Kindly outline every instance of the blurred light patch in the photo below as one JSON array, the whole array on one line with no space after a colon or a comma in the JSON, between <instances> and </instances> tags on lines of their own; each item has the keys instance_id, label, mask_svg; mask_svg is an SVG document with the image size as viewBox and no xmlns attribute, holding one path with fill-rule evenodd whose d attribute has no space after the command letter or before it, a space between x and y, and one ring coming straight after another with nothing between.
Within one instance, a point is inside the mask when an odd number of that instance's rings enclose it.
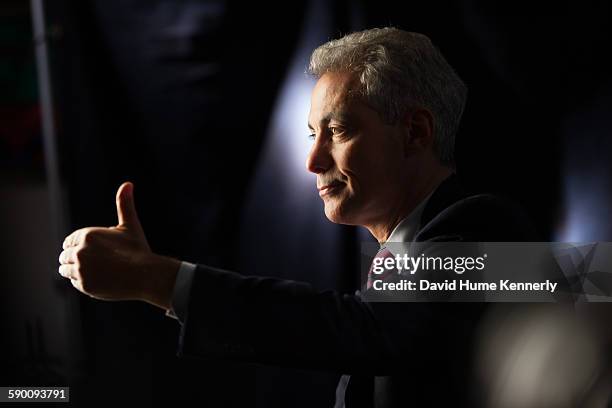
<instances>
[{"instance_id":1,"label":"blurred light patch","mask_svg":"<svg viewBox=\"0 0 612 408\"><path fill-rule=\"evenodd\" d=\"M309 138L308 119L311 91L316 81L306 74L311 52L318 46L330 39L331 23L329 5L322 0L311 0L308 7L308 11L304 21L304 27L282 89L277 99L273 114L266 148L270 150L272 155L280 162L282 168L286 175L285 180L290 180L293 190L306 191L311 200L314 196L318 203L318 197L316 193L316 176L306 170L305 162L313 142Z\"/></svg>"},{"instance_id":2,"label":"blurred light patch","mask_svg":"<svg viewBox=\"0 0 612 408\"><path fill-rule=\"evenodd\" d=\"M295 280L307 281L321 289L335 287L339 275L345 268L345 259L336 255L345 252L342 230L325 217L323 203L317 193L315 176L306 169L306 159L313 143L308 137L308 119L311 91L315 81L306 74L310 53L330 37L330 6L321 0L314 0L309 3L309 8L303 24L303 29L273 109L265 142L260 155L244 207L242 232L240 236L244 267L257 274ZM265 243L275 251L261 251L253 242Z\"/></svg>"},{"instance_id":3,"label":"blurred light patch","mask_svg":"<svg viewBox=\"0 0 612 408\"><path fill-rule=\"evenodd\" d=\"M574 314L573 309L565 306L532 304L519 308L499 307L491 313L483 326L478 363L479 381L485 387L477 391L482 398L483 406L489 408L536 408L604 407L608 405L592 405L585 402L592 400L593 384L607 368L606 353L594 327Z\"/></svg>"},{"instance_id":4,"label":"blurred light patch","mask_svg":"<svg viewBox=\"0 0 612 408\"><path fill-rule=\"evenodd\" d=\"M562 130L564 146L563 179L563 212L555 239L559 241L574 242L612 241L612 222L609 208L612 200L612 167L608 156L612 149L612 141L608 131L612 128L612 117L610 113L612 106L612 82L608 82L600 87L596 96L581 110L570 113L562 124Z\"/></svg>"},{"instance_id":5,"label":"blurred light patch","mask_svg":"<svg viewBox=\"0 0 612 408\"><path fill-rule=\"evenodd\" d=\"M606 184L601 182L601 178L593 179L587 177L575 175L566 177L565 190L565 219L559 230L555 239L561 242L588 242L601 240L606 241L607 230L608 226L600 223L609 210L609 202L604 198L610 193L604 190Z\"/></svg>"},{"instance_id":6,"label":"blurred light patch","mask_svg":"<svg viewBox=\"0 0 612 408\"><path fill-rule=\"evenodd\" d=\"M272 145L271 148L276 150L275 156L279 158L286 177L293 183L299 183L299 190L303 190L302 187L311 187L311 196L316 192L315 176L307 171L305 164L306 159L313 142L308 138L307 120L309 112L311 91L315 81L307 76L304 69L308 60L308 55L303 53L295 59L287 78L286 84L278 98L277 105L273 115L269 141Z\"/></svg>"}]
</instances>

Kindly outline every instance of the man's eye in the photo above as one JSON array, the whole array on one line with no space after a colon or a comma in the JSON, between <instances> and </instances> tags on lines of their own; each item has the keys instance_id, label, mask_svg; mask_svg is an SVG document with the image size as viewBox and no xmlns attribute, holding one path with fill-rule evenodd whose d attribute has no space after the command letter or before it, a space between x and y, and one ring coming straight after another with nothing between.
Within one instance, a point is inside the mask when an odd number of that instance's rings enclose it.
<instances>
[{"instance_id":1,"label":"man's eye","mask_svg":"<svg viewBox=\"0 0 612 408\"><path fill-rule=\"evenodd\" d=\"M315 133L312 133L308 134L307 138L310 140L314 140L316 138L316 134Z\"/></svg>"},{"instance_id":2,"label":"man's eye","mask_svg":"<svg viewBox=\"0 0 612 408\"><path fill-rule=\"evenodd\" d=\"M347 138L348 136L348 132L346 128L333 126L334 127L329 127L329 131L332 137L343 140Z\"/></svg>"}]
</instances>

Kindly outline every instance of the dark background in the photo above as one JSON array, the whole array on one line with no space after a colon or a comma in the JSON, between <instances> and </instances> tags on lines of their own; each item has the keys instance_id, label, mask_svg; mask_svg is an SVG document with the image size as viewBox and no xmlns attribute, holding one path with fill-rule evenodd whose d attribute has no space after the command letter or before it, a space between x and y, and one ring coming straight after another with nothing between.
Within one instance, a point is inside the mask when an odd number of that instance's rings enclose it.
<instances>
[{"instance_id":1,"label":"dark background","mask_svg":"<svg viewBox=\"0 0 612 408\"><path fill-rule=\"evenodd\" d=\"M153 250L181 259L210 264L247 273L310 281L315 287L350 290L356 283L357 248L366 235L356 228L333 225L325 220L312 177L304 175L305 148L299 161L288 153L306 139L306 115L287 116L287 106L308 106L305 71L309 52L322 42L357 29L391 25L429 35L469 87L468 103L457 141L457 170L469 190L495 192L521 203L544 240L609 241L612 234L611 178L612 83L609 76L610 14L608 3L567 2L535 10L533 2L445 1L416 2L299 0L280 4L230 1L45 1L59 175L62 224L49 203L48 177L43 144L29 2L10 0L0 4L0 160L2 241L2 342L0 352L0 385L69 385L74 406L105 406L115 400L138 406L226 406L297 407L330 406L338 374L177 359L178 323L149 305L132 302L98 302L81 295L55 273L62 237L78 227L116 224L114 194L121 181L133 180L139 214Z\"/></svg>"}]
</instances>

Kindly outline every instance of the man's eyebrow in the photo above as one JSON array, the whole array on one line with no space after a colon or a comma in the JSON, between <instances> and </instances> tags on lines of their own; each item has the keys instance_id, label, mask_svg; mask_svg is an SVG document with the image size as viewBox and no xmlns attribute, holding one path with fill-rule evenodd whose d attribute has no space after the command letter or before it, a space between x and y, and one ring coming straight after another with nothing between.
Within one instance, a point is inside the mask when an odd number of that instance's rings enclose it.
<instances>
[{"instance_id":1,"label":"man's eyebrow","mask_svg":"<svg viewBox=\"0 0 612 408\"><path fill-rule=\"evenodd\" d=\"M337 110L335 111L331 111L326 114L321 118L320 123L326 123L334 119L336 120L345 121L350 118L350 116L346 111L342 110ZM309 121L308 123L308 128L312 130L314 129L314 127Z\"/></svg>"}]
</instances>

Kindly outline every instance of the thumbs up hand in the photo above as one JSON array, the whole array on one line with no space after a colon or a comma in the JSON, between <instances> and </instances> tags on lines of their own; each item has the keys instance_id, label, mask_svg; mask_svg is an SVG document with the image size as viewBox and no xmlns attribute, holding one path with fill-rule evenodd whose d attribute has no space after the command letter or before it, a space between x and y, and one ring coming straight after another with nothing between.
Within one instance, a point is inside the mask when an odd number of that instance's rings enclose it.
<instances>
[{"instance_id":1,"label":"thumbs up hand","mask_svg":"<svg viewBox=\"0 0 612 408\"><path fill-rule=\"evenodd\" d=\"M126 181L119 188L116 195L118 222L117 226L107 228L101 227L90 227L76 230L65 238L59 259L60 265L59 272L63 277L68 278L74 287L83 293L95 298L107 300L143 300L166 309L170 308L171 296L177 271L180 265L179 261L154 254L150 248L138 217L134 201L133 184Z\"/></svg>"}]
</instances>

